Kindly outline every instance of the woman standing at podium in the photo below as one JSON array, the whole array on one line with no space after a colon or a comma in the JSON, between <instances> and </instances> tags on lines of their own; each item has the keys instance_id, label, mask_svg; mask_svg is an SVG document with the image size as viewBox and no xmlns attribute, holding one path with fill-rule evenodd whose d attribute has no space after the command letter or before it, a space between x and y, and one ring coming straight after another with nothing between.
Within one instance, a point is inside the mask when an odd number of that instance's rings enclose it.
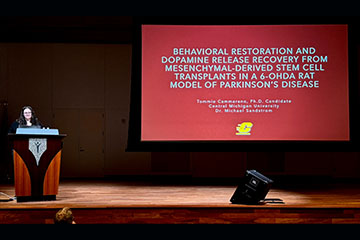
<instances>
[{"instance_id":1,"label":"woman standing at podium","mask_svg":"<svg viewBox=\"0 0 360 240\"><path fill-rule=\"evenodd\" d=\"M40 128L43 126L42 125L36 116L35 112L31 106L24 106L21 111L20 113L20 117L14 122L13 122L11 126L10 125L9 133L16 133L16 129L19 127L36 127Z\"/></svg>"}]
</instances>

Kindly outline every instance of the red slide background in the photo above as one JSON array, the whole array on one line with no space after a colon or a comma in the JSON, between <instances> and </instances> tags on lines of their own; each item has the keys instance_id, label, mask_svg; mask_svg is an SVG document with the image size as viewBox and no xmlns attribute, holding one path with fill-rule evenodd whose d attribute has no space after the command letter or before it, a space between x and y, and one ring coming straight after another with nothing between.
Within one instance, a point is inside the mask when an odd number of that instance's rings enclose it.
<instances>
[{"instance_id":1,"label":"red slide background","mask_svg":"<svg viewBox=\"0 0 360 240\"><path fill-rule=\"evenodd\" d=\"M221 140L322 140L329 141L336 140L349 140L348 65L348 48L347 25L299 25L255 26L194 26L142 25L142 118L141 141L172 141ZM322 64L326 71L315 73L315 79L320 81L320 88L246 88L224 89L218 88L210 89L204 88L178 89L170 88L170 81L175 81L174 72L166 72L161 60L162 56L171 56L174 48L276 48L294 48L294 52L299 47L314 47L316 51L315 55L328 56L328 62ZM205 104L196 103L197 99L271 99L291 99L292 104L282 104L271 113L216 113ZM251 135L236 135L236 127L243 122L250 122L254 125L251 130Z\"/></svg>"}]
</instances>

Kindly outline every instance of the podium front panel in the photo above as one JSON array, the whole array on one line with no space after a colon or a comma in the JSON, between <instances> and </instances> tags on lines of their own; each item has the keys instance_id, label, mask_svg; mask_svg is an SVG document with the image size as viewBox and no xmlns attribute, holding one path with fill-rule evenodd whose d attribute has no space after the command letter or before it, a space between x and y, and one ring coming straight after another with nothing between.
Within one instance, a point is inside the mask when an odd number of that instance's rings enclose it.
<instances>
[{"instance_id":1,"label":"podium front panel","mask_svg":"<svg viewBox=\"0 0 360 240\"><path fill-rule=\"evenodd\" d=\"M39 136L13 135L14 174L15 180L15 192L17 199L22 201L35 200L45 200L56 199L56 195L58 194L58 190L60 174L62 142L62 138L65 136Z\"/></svg>"}]
</instances>

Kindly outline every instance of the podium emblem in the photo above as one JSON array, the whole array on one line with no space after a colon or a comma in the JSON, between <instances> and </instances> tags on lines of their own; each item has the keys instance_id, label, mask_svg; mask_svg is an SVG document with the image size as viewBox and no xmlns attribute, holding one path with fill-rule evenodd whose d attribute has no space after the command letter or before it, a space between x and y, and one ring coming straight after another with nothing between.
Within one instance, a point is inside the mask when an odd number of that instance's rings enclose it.
<instances>
[{"instance_id":1,"label":"podium emblem","mask_svg":"<svg viewBox=\"0 0 360 240\"><path fill-rule=\"evenodd\" d=\"M29 149L32 153L35 158L37 166L39 166L39 162L42 155L47 149L47 139L43 138L30 138L29 141Z\"/></svg>"}]
</instances>

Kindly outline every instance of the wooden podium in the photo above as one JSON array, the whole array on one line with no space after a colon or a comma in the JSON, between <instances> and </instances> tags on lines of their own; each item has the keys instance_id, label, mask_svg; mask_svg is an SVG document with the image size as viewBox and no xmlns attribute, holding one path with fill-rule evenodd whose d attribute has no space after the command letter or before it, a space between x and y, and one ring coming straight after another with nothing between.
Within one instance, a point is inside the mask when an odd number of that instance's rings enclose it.
<instances>
[{"instance_id":1,"label":"wooden podium","mask_svg":"<svg viewBox=\"0 0 360 240\"><path fill-rule=\"evenodd\" d=\"M17 202L32 201L37 201L56 200L56 196L58 191L60 172L61 155L63 143L62 140L66 135L62 134L52 135L46 135L46 129L37 130L43 132L40 134L13 134L9 133L8 135L12 143L13 150L14 171L15 193Z\"/></svg>"}]
</instances>

